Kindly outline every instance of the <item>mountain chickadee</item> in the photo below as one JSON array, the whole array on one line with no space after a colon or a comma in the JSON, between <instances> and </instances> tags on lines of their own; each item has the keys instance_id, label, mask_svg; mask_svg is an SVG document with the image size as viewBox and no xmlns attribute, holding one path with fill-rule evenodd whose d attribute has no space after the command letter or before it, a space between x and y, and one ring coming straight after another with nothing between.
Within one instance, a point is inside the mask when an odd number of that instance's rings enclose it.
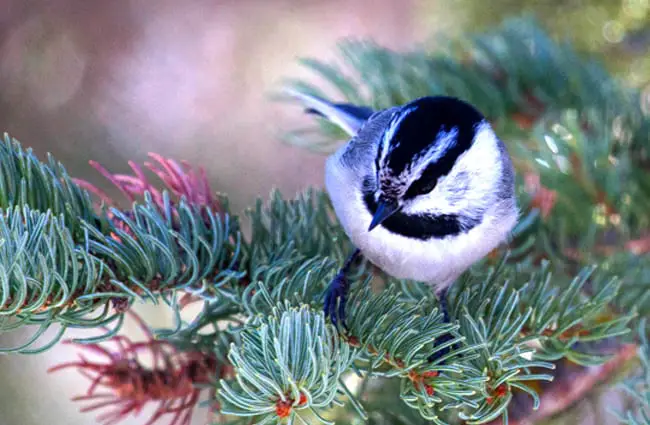
<instances>
[{"instance_id":1,"label":"mountain chickadee","mask_svg":"<svg viewBox=\"0 0 650 425\"><path fill-rule=\"evenodd\" d=\"M337 318L344 322L344 306L348 286L344 275L360 252L370 261L392 277L426 282L434 288L446 317L445 291L461 274L505 240L516 223L519 215L515 194L514 169L505 145L495 134L484 116L471 105L456 98L440 96L419 98L404 105L375 112L368 108L345 104L334 104L317 97L297 92L291 92L307 106L307 111L323 116L346 131L352 138L326 161L325 184L336 214L344 230L357 248L328 288L325 300L325 312L336 325Z\"/></svg>"}]
</instances>

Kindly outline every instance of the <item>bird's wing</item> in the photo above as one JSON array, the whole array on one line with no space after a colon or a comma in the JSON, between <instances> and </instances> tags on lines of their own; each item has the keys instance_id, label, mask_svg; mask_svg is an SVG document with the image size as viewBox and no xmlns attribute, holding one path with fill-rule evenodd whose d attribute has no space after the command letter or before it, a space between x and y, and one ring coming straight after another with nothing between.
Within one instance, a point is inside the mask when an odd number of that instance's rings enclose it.
<instances>
[{"instance_id":1,"label":"bird's wing","mask_svg":"<svg viewBox=\"0 0 650 425\"><path fill-rule=\"evenodd\" d=\"M305 111L308 113L316 114L324 117L341 128L351 136L356 135L358 131L363 124L375 111L368 107L339 103L333 103L316 96L310 95L294 90L286 90L290 95L302 101L306 107Z\"/></svg>"}]
</instances>

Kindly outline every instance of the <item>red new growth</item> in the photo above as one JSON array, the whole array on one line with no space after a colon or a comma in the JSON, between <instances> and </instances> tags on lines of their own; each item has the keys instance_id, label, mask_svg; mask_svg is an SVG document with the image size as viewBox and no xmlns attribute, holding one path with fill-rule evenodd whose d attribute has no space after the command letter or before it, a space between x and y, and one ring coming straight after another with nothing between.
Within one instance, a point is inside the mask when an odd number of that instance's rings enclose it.
<instances>
[{"instance_id":1,"label":"red new growth","mask_svg":"<svg viewBox=\"0 0 650 425\"><path fill-rule=\"evenodd\" d=\"M487 403L490 404L494 403L497 400L503 397L508 394L508 388L507 384L503 383L497 387L493 390L492 391L491 396L487 397Z\"/></svg>"},{"instance_id":2,"label":"red new growth","mask_svg":"<svg viewBox=\"0 0 650 425\"><path fill-rule=\"evenodd\" d=\"M420 390L420 385L424 385L423 386L427 395L432 396L435 392L434 386L432 384L424 382L428 379L434 378L438 376L440 372L434 371L427 371L420 374L412 369L408 374L408 378L412 381L413 385L416 390Z\"/></svg>"},{"instance_id":3,"label":"red new growth","mask_svg":"<svg viewBox=\"0 0 650 425\"><path fill-rule=\"evenodd\" d=\"M169 192L179 198L184 197L190 204L210 207L214 213L221 210L220 202L214 198L212 189L210 187L205 171L200 168L197 172L182 160L180 164L174 160L150 152L149 156L154 162L145 162L144 166L159 178ZM131 203L138 197L143 196L145 192L149 192L155 204L162 208L164 206L162 193L152 185L141 167L132 161L128 162L135 175L112 174L96 161L90 161L90 165L117 187ZM110 205L114 205L113 199L107 194L92 184L82 179L73 179L75 183L97 196Z\"/></svg>"},{"instance_id":4,"label":"red new growth","mask_svg":"<svg viewBox=\"0 0 650 425\"><path fill-rule=\"evenodd\" d=\"M193 409L198 402L201 390L196 387L197 384L210 384L216 379L229 373L230 366L219 365L214 355L200 352L180 352L168 342L154 339L150 331L143 322L135 313L129 312L138 323L147 337L147 341L135 342L124 336L115 336L102 344L79 344L67 342L78 346L83 350L103 357L105 361L92 361L86 358L83 353L79 353L79 361L66 363L50 368L49 372L70 368L77 368L80 373L92 382L86 394L72 398L76 401L91 402L82 408L82 412L104 409L108 410L97 417L98 422L105 425L118 423L130 414L138 414L147 405L157 405L153 415L145 425L150 425L164 417L170 417L170 425L190 425ZM151 368L143 365L143 355L151 359ZM111 343L117 350L112 351L105 347Z\"/></svg>"},{"instance_id":5,"label":"red new growth","mask_svg":"<svg viewBox=\"0 0 650 425\"><path fill-rule=\"evenodd\" d=\"M285 418L289 416L291 412L292 405L292 401L289 399L284 401L280 400L279 399L276 403L276 412L277 416L281 418Z\"/></svg>"},{"instance_id":6,"label":"red new growth","mask_svg":"<svg viewBox=\"0 0 650 425\"><path fill-rule=\"evenodd\" d=\"M277 416L281 418L285 418L289 416L293 407L294 402L295 401L291 398L287 396L285 400L279 399L275 402L276 406L275 410ZM300 393L300 396L298 406L304 406L307 402L307 398L304 393Z\"/></svg>"},{"instance_id":7,"label":"red new growth","mask_svg":"<svg viewBox=\"0 0 650 425\"><path fill-rule=\"evenodd\" d=\"M347 341L350 346L357 348L361 346L359 339L355 336L352 336L348 337Z\"/></svg>"},{"instance_id":8,"label":"red new growth","mask_svg":"<svg viewBox=\"0 0 650 425\"><path fill-rule=\"evenodd\" d=\"M425 390L427 394L427 395L432 396L434 395L435 391L433 386L431 385L425 384Z\"/></svg>"}]
</instances>

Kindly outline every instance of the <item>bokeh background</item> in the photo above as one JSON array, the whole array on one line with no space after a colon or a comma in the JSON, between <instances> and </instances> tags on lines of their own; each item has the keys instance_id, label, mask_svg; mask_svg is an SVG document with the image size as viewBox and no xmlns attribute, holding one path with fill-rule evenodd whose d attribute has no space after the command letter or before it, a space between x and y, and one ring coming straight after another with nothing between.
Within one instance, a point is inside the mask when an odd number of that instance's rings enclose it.
<instances>
[{"instance_id":1,"label":"bokeh background","mask_svg":"<svg viewBox=\"0 0 650 425\"><path fill-rule=\"evenodd\" d=\"M336 42L345 37L368 38L398 50L422 42L435 48L437 35L452 36L488 28L510 16L535 15L558 37L571 39L580 49L603 55L609 67L632 85L643 86L649 82L650 0L494 0L487 2L476 0L111 0L0 0L0 127L42 156L50 152L65 163L70 173L106 189L110 187L86 162L95 158L113 172L128 172L127 160L143 163L149 151L204 167L214 187L230 196L234 211L240 211L276 187L287 195L322 183L324 157L282 144L278 135L307 121L297 108L268 100L270 94L281 87L283 78L305 76L296 59L301 56L334 57ZM0 356L0 425L93 424L95 415L78 413L78 405L68 399L85 391L87 382L73 371L47 375L46 368L74 357L74 349L60 345L40 356ZM609 419L602 409L620 402L617 398L596 396L574 412L583 423L607 423ZM153 326L167 326L171 319L163 309L139 309ZM1 345L19 341L24 335L0 336ZM197 412L194 423L204 423L206 412ZM123 423L142 424L146 414ZM138 331L127 325L125 330L138 338Z\"/></svg>"}]
</instances>

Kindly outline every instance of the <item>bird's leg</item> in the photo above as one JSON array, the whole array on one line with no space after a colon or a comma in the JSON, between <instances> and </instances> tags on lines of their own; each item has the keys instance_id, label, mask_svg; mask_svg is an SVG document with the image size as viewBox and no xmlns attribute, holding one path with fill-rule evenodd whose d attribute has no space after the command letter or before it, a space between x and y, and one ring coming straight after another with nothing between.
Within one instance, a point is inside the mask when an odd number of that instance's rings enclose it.
<instances>
[{"instance_id":1,"label":"bird's leg","mask_svg":"<svg viewBox=\"0 0 650 425\"><path fill-rule=\"evenodd\" d=\"M447 286L443 289L438 291L437 296L442 314L444 323L449 323L449 319L447 299ZM447 347L432 354L428 357L428 361L432 362L448 353L451 347ZM451 340L453 336L447 333L440 336L435 343L434 348L435 348Z\"/></svg>"},{"instance_id":2,"label":"bird's leg","mask_svg":"<svg viewBox=\"0 0 650 425\"><path fill-rule=\"evenodd\" d=\"M326 289L324 303L324 311L326 316L330 318L331 321L336 327L340 319L342 326L347 330L345 322L345 305L348 289L348 281L346 276L352 264L360 254L358 247L350 256Z\"/></svg>"},{"instance_id":3,"label":"bird's leg","mask_svg":"<svg viewBox=\"0 0 650 425\"><path fill-rule=\"evenodd\" d=\"M449 323L448 305L447 300L447 288L440 290L437 295L441 311L443 315L443 319L445 323Z\"/></svg>"}]
</instances>

